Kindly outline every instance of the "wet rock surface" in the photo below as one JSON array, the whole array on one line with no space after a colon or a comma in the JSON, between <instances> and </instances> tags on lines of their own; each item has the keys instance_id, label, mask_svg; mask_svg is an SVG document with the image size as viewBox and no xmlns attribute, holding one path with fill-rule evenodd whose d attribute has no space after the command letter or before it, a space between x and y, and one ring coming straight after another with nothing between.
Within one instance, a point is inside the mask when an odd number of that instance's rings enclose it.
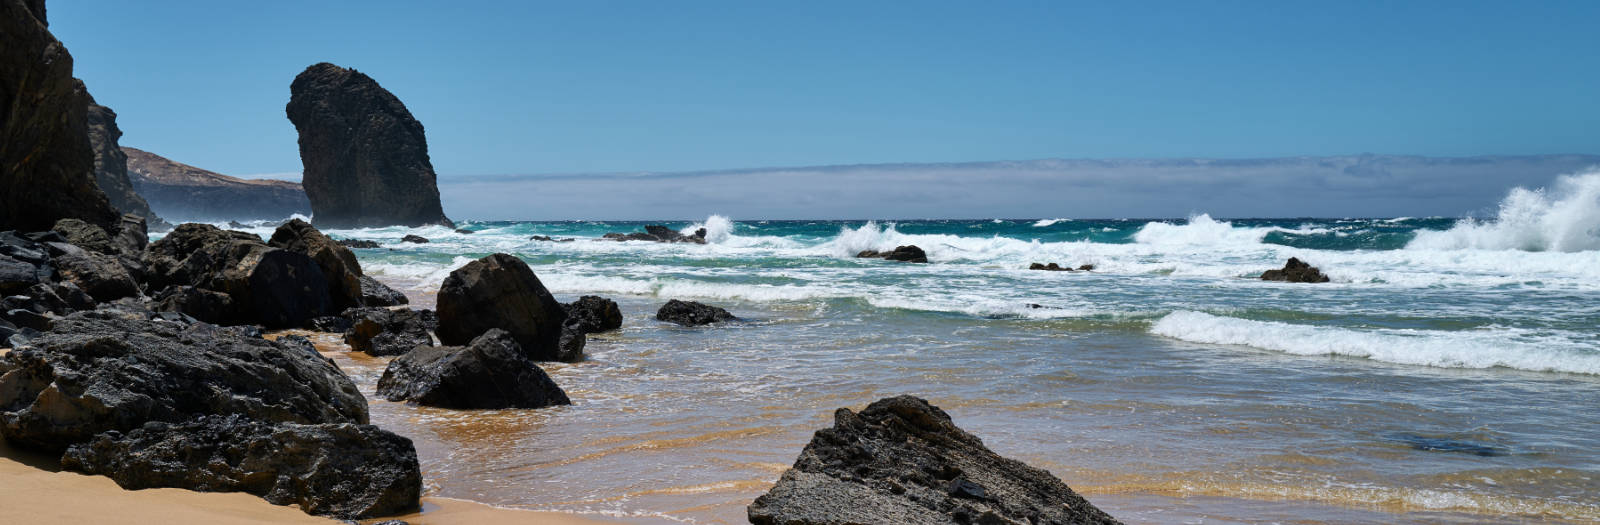
<instances>
[{"instance_id":1,"label":"wet rock surface","mask_svg":"<svg viewBox=\"0 0 1600 525\"><path fill-rule=\"evenodd\" d=\"M900 246L889 252L881 252L873 250L866 250L858 253L855 257L862 258L880 258L892 261L919 263L925 263L929 262L925 253L921 248L914 245L908 245L906 246Z\"/></svg>"},{"instance_id":2,"label":"wet rock surface","mask_svg":"<svg viewBox=\"0 0 1600 525\"><path fill-rule=\"evenodd\" d=\"M421 244L430 242L430 240L424 237L412 234L409 234L404 236L401 240L402 242L411 243Z\"/></svg>"},{"instance_id":3,"label":"wet rock surface","mask_svg":"<svg viewBox=\"0 0 1600 525\"><path fill-rule=\"evenodd\" d=\"M378 394L391 401L407 401L426 406L471 409L532 408L570 404L569 398L538 365L526 357L514 338L506 330L493 329L462 346L419 347L390 362L378 384Z\"/></svg>"},{"instance_id":4,"label":"wet rock surface","mask_svg":"<svg viewBox=\"0 0 1600 525\"><path fill-rule=\"evenodd\" d=\"M443 282L437 296L438 338L443 344L461 346L496 327L509 332L529 358L538 361L574 360L574 356L562 351L560 341L566 314L561 304L550 294L527 264L512 255L497 253L474 261L452 272Z\"/></svg>"},{"instance_id":5,"label":"wet rock surface","mask_svg":"<svg viewBox=\"0 0 1600 525\"><path fill-rule=\"evenodd\" d=\"M670 322L684 326L698 326L735 320L739 319L726 310L722 308L691 301L684 301L672 299L657 311L656 320Z\"/></svg>"},{"instance_id":6,"label":"wet rock surface","mask_svg":"<svg viewBox=\"0 0 1600 525\"><path fill-rule=\"evenodd\" d=\"M645 232L619 233L606 233L601 239L619 241L641 241L671 243L683 243L706 244L706 229L700 228L691 235L687 235L662 225L646 225Z\"/></svg>"},{"instance_id":7,"label":"wet rock surface","mask_svg":"<svg viewBox=\"0 0 1600 525\"><path fill-rule=\"evenodd\" d=\"M374 241L369 240L351 239L343 239L336 241L339 245L354 249L375 249L380 248L380 244Z\"/></svg>"},{"instance_id":8,"label":"wet rock surface","mask_svg":"<svg viewBox=\"0 0 1600 525\"><path fill-rule=\"evenodd\" d=\"M577 300L563 306L567 316L567 322L584 333L596 333L620 329L624 318L616 301L597 296L582 296Z\"/></svg>"},{"instance_id":9,"label":"wet rock surface","mask_svg":"<svg viewBox=\"0 0 1600 525\"><path fill-rule=\"evenodd\" d=\"M409 304L409 298L403 293L393 289L372 277L363 275L359 279L362 299L362 304L369 306L395 306Z\"/></svg>"},{"instance_id":10,"label":"wet rock surface","mask_svg":"<svg viewBox=\"0 0 1600 525\"><path fill-rule=\"evenodd\" d=\"M342 315L350 321L350 328L344 332L344 341L354 349L375 356L388 356L405 354L418 346L431 346L433 341L430 331L436 328L438 320L432 311L405 309L392 310L378 307L349 309Z\"/></svg>"},{"instance_id":11,"label":"wet rock surface","mask_svg":"<svg viewBox=\"0 0 1600 525\"><path fill-rule=\"evenodd\" d=\"M757 498L747 509L749 521L758 525L941 524L1119 524L1046 471L998 455L984 446L981 440L957 427L945 412L914 396L900 396L879 400L858 413L843 408L835 412L834 427L818 431L796 461L769 492Z\"/></svg>"},{"instance_id":12,"label":"wet rock surface","mask_svg":"<svg viewBox=\"0 0 1600 525\"><path fill-rule=\"evenodd\" d=\"M1263 280L1303 283L1321 283L1330 282L1329 278L1318 269L1296 258L1290 257L1283 269L1265 271L1260 277Z\"/></svg>"}]
</instances>

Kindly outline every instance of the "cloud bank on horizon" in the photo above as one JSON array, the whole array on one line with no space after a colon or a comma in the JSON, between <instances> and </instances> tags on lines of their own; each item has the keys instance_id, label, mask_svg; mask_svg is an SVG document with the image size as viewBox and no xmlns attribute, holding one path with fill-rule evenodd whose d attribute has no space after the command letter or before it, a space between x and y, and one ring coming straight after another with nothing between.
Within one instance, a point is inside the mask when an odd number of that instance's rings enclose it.
<instances>
[{"instance_id":1,"label":"cloud bank on horizon","mask_svg":"<svg viewBox=\"0 0 1600 525\"><path fill-rule=\"evenodd\" d=\"M1598 155L1491 156L1459 158L1377 155L1265 159L1047 160L937 164L900 164L730 170L673 173L440 177L439 185L445 208L452 217L477 220L653 220L698 219L714 213L740 219L1165 218L1207 213L1217 217L1363 217L1492 215L1496 205L1511 187L1544 187L1560 176L1600 166Z\"/></svg>"}]
</instances>

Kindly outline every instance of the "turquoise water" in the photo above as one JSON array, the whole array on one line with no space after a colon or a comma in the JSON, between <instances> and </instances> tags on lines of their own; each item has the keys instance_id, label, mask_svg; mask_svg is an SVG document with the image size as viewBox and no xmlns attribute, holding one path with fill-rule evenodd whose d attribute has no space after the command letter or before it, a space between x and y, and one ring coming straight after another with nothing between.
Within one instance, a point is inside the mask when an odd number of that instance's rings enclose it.
<instances>
[{"instance_id":1,"label":"turquoise water","mask_svg":"<svg viewBox=\"0 0 1600 525\"><path fill-rule=\"evenodd\" d=\"M432 494L512 506L707 523L742 523L744 505L769 486L834 410L902 392L928 397L999 452L1049 469L1109 511L1134 523L1596 521L1600 513L1600 217L1593 194L1509 196L1498 216L1477 220L1433 218L1223 220L1204 216L1170 220L740 221L721 218L663 223L687 231L708 228L708 245L603 242L603 233L643 229L635 222L464 222L471 235L438 228L330 231L336 237L377 240L383 248L357 251L366 272L403 289L424 307L450 270L492 251L525 258L559 299L597 293L619 300L627 318L623 331L591 337L587 362L546 367L574 399L574 406L530 411L461 412L375 402L374 421L417 440ZM652 320L654 310L671 297L724 305L745 321L690 330ZM1321 267L1333 282L1313 285L1265 282L1255 277L1292 256ZM926 265L853 258L856 251L920 245L932 261ZM385 361L348 353L340 360L369 393ZM1032 262L1096 266L1093 272L1029 272ZM423 246L398 242L412 232L434 240ZM565 243L530 241L532 235L575 238Z\"/></svg>"}]
</instances>

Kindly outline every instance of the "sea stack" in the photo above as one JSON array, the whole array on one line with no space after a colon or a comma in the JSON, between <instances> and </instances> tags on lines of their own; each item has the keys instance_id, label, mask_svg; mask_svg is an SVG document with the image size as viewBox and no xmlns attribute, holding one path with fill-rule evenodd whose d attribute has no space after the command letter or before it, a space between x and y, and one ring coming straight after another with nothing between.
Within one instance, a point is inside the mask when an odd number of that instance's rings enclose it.
<instances>
[{"instance_id":1,"label":"sea stack","mask_svg":"<svg viewBox=\"0 0 1600 525\"><path fill-rule=\"evenodd\" d=\"M442 211L434 169L429 158L423 126L396 97L364 73L327 63L312 64L291 83L291 99L285 111L299 133L299 147L304 170L302 182L313 212L315 225L321 228L341 228L439 225L454 226Z\"/></svg>"},{"instance_id":2,"label":"sea stack","mask_svg":"<svg viewBox=\"0 0 1600 525\"><path fill-rule=\"evenodd\" d=\"M49 229L61 218L76 218L114 232L121 217L95 182L95 159L87 128L90 99L83 83L73 77L73 60L65 48L46 28L42 1L0 0L0 32L6 43L0 47L0 151L0 230L40 231Z\"/></svg>"}]
</instances>

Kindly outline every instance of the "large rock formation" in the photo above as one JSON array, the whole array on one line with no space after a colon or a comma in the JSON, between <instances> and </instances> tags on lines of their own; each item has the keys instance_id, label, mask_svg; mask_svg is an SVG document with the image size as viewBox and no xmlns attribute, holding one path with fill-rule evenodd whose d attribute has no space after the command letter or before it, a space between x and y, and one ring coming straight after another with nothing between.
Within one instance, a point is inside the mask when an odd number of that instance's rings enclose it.
<instances>
[{"instance_id":1,"label":"large rock formation","mask_svg":"<svg viewBox=\"0 0 1600 525\"><path fill-rule=\"evenodd\" d=\"M298 424L268 424L236 416L212 416L179 423L150 422L127 433L109 432L96 436L92 441L72 446L62 457L62 466L69 470L109 476L125 489L172 487L211 492L248 492L277 505L298 505L304 512L348 519L365 519L399 514L417 510L422 485L419 464L412 441L374 426L345 423L308 425Z\"/></svg>"},{"instance_id":2,"label":"large rock formation","mask_svg":"<svg viewBox=\"0 0 1600 525\"><path fill-rule=\"evenodd\" d=\"M565 315L562 305L549 293L526 263L511 255L498 253L474 261L452 272L443 282L437 296L437 308L439 323L436 334L444 345L466 346L475 338L495 328L506 330L518 343L525 354L536 361L579 360L582 354L575 356L562 350L561 340Z\"/></svg>"},{"instance_id":3,"label":"large rock formation","mask_svg":"<svg viewBox=\"0 0 1600 525\"><path fill-rule=\"evenodd\" d=\"M253 234L219 229L211 225L191 223L179 226L161 240L151 244L145 256L150 290L164 297L171 294L181 299L171 308L207 321L228 324L260 324L271 327L300 327L308 320L333 312L329 282L318 264L307 255L269 246ZM216 311L182 306L189 298L209 304L226 305L226 309ZM166 291L167 287L181 287L175 292Z\"/></svg>"},{"instance_id":4,"label":"large rock formation","mask_svg":"<svg viewBox=\"0 0 1600 525\"><path fill-rule=\"evenodd\" d=\"M310 224L297 218L278 226L268 243L269 246L307 255L316 262L329 284L329 292L336 311L364 305L363 273L359 263L352 251L324 235Z\"/></svg>"},{"instance_id":5,"label":"large rock formation","mask_svg":"<svg viewBox=\"0 0 1600 525\"><path fill-rule=\"evenodd\" d=\"M131 214L144 219L148 225L163 231L171 226L155 215L146 200L137 193L128 175L128 157L117 143L122 134L116 123L116 113L109 108L95 103L91 96L87 114L87 126L94 155L95 177L97 184L113 206L123 214Z\"/></svg>"},{"instance_id":6,"label":"large rock formation","mask_svg":"<svg viewBox=\"0 0 1600 525\"><path fill-rule=\"evenodd\" d=\"M291 84L291 98L285 111L298 131L300 151L304 168L303 183L313 209L315 224L324 228L442 225L454 226L442 211L434 169L429 158L423 127L396 97L364 73L321 62L300 73Z\"/></svg>"},{"instance_id":7,"label":"large rock formation","mask_svg":"<svg viewBox=\"0 0 1600 525\"><path fill-rule=\"evenodd\" d=\"M134 189L146 199L153 212L173 221L278 220L296 214L311 215L311 205L299 183L268 179L250 180L227 176L180 163L131 147L121 147L127 159L127 172Z\"/></svg>"},{"instance_id":8,"label":"large rock formation","mask_svg":"<svg viewBox=\"0 0 1600 525\"><path fill-rule=\"evenodd\" d=\"M517 343L507 331L493 329L471 341L468 346L420 346L390 362L378 384L378 394L391 401L408 401L427 406L469 409L530 408L570 404L569 398L543 370L525 356Z\"/></svg>"},{"instance_id":9,"label":"large rock formation","mask_svg":"<svg viewBox=\"0 0 1600 525\"><path fill-rule=\"evenodd\" d=\"M901 396L875 401L859 414L843 408L836 411L834 427L818 431L794 464L768 493L756 499L747 509L750 522L759 525L903 524L908 525L1006 524L1115 524L1120 522L1096 508L1048 472L998 455L984 446L980 439L955 426L948 414L917 397Z\"/></svg>"},{"instance_id":10,"label":"large rock formation","mask_svg":"<svg viewBox=\"0 0 1600 525\"><path fill-rule=\"evenodd\" d=\"M76 218L114 231L119 215L95 182L95 157L87 128L90 99L83 84L72 76L73 60L65 48L46 28L42 1L0 0L0 91L0 230L36 231L49 229L60 218Z\"/></svg>"}]
</instances>

